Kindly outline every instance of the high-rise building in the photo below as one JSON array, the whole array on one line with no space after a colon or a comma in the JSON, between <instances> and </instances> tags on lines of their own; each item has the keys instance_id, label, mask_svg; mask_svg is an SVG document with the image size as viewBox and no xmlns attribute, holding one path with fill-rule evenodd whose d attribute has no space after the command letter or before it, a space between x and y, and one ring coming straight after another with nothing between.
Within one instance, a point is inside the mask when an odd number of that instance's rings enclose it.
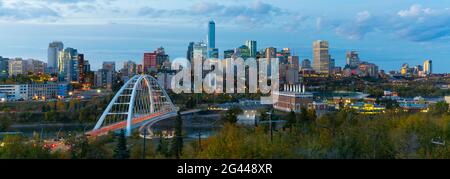
<instances>
[{"instance_id":1,"label":"high-rise building","mask_svg":"<svg viewBox=\"0 0 450 179\"><path fill-rule=\"evenodd\" d=\"M78 54L77 61L78 61L77 66L78 64L78 78L79 76L78 82L81 83L85 83L86 81L87 74L89 70L90 66L88 62L85 59L84 54ZM87 66L88 64L89 66L89 67Z\"/></svg>"},{"instance_id":2,"label":"high-rise building","mask_svg":"<svg viewBox=\"0 0 450 179\"><path fill-rule=\"evenodd\" d=\"M257 42L252 40L247 40L245 43L245 44L248 48L250 51L250 57L252 58L256 58L257 52Z\"/></svg>"},{"instance_id":3,"label":"high-rise building","mask_svg":"<svg viewBox=\"0 0 450 179\"><path fill-rule=\"evenodd\" d=\"M103 61L102 68L103 69L105 69L110 71L114 73L115 72L116 72L115 62L113 61L105 61L104 63Z\"/></svg>"},{"instance_id":4,"label":"high-rise building","mask_svg":"<svg viewBox=\"0 0 450 179\"><path fill-rule=\"evenodd\" d=\"M229 50L225 50L224 53L224 59L232 58L233 54L234 54L235 50L231 49Z\"/></svg>"},{"instance_id":5,"label":"high-rise building","mask_svg":"<svg viewBox=\"0 0 450 179\"><path fill-rule=\"evenodd\" d=\"M9 59L8 58L4 58L0 56L0 78L7 78L8 76L9 66L9 62L8 64Z\"/></svg>"},{"instance_id":6,"label":"high-rise building","mask_svg":"<svg viewBox=\"0 0 450 179\"><path fill-rule=\"evenodd\" d=\"M302 67L301 65L302 69L311 69L312 68L311 63L312 62L308 59L304 59L302 62Z\"/></svg>"},{"instance_id":7,"label":"high-rise building","mask_svg":"<svg viewBox=\"0 0 450 179\"><path fill-rule=\"evenodd\" d=\"M58 71L60 75L60 80L66 81L69 82L77 82L79 81L78 76L79 75L78 70L78 51L75 49L70 47L65 49L60 53L58 63Z\"/></svg>"},{"instance_id":8,"label":"high-rise building","mask_svg":"<svg viewBox=\"0 0 450 179\"><path fill-rule=\"evenodd\" d=\"M432 74L433 73L432 68L432 60L427 60L424 62L423 69L425 74L428 75Z\"/></svg>"},{"instance_id":9,"label":"high-rise building","mask_svg":"<svg viewBox=\"0 0 450 179\"><path fill-rule=\"evenodd\" d=\"M10 59L8 63L9 65L9 76L15 76L21 74L25 74L27 72L26 67L26 61L20 58L16 58L14 59Z\"/></svg>"},{"instance_id":10,"label":"high-rise building","mask_svg":"<svg viewBox=\"0 0 450 179\"><path fill-rule=\"evenodd\" d=\"M123 76L126 76L131 78L133 76L137 74L137 66L135 62L131 61L125 61L123 65L123 67L121 71L121 72Z\"/></svg>"},{"instance_id":11,"label":"high-rise building","mask_svg":"<svg viewBox=\"0 0 450 179\"><path fill-rule=\"evenodd\" d=\"M189 62L192 62L193 56L193 48L195 43L194 42L190 42L188 48L187 52L187 56L186 57Z\"/></svg>"},{"instance_id":12,"label":"high-rise building","mask_svg":"<svg viewBox=\"0 0 450 179\"><path fill-rule=\"evenodd\" d=\"M206 44L202 42L197 42L199 43L195 43L194 46L193 51L193 55L194 59L202 59L202 62L207 59L207 46Z\"/></svg>"},{"instance_id":13,"label":"high-rise building","mask_svg":"<svg viewBox=\"0 0 450 179\"><path fill-rule=\"evenodd\" d=\"M26 71L35 74L41 74L45 73L45 68L46 70L47 64L45 62L38 60L33 59L29 59L25 61L26 67Z\"/></svg>"},{"instance_id":14,"label":"high-rise building","mask_svg":"<svg viewBox=\"0 0 450 179\"><path fill-rule=\"evenodd\" d=\"M162 47L161 47L150 53L144 53L143 66L144 69L143 69L145 73L152 72L158 72L159 70L166 69L170 69L169 57L165 52L164 48Z\"/></svg>"},{"instance_id":15,"label":"high-rise building","mask_svg":"<svg viewBox=\"0 0 450 179\"><path fill-rule=\"evenodd\" d=\"M363 62L359 65L359 69L360 73L359 76L368 77L378 77L378 71L379 73L378 66L372 63L364 62Z\"/></svg>"},{"instance_id":16,"label":"high-rise building","mask_svg":"<svg viewBox=\"0 0 450 179\"><path fill-rule=\"evenodd\" d=\"M247 47L249 46L244 45L240 46L241 47L235 49L234 57L237 58L241 57L242 58L245 60L246 59L251 57L251 53L249 48Z\"/></svg>"},{"instance_id":17,"label":"high-rise building","mask_svg":"<svg viewBox=\"0 0 450 179\"><path fill-rule=\"evenodd\" d=\"M207 37L208 49L212 49L216 48L215 39L215 32L216 34L215 27L215 23L214 21L210 21L208 25L208 35Z\"/></svg>"},{"instance_id":18,"label":"high-rise building","mask_svg":"<svg viewBox=\"0 0 450 179\"><path fill-rule=\"evenodd\" d=\"M208 24L208 28L207 43L207 52L208 58L218 58L219 56L219 51L216 47L216 41L215 37L216 33L215 27L215 23L214 21L210 21Z\"/></svg>"},{"instance_id":19,"label":"high-rise building","mask_svg":"<svg viewBox=\"0 0 450 179\"><path fill-rule=\"evenodd\" d=\"M112 71L108 69L100 69L96 72L95 73L95 82L94 82L96 86L105 89L110 90L112 89L113 79L113 71Z\"/></svg>"},{"instance_id":20,"label":"high-rise building","mask_svg":"<svg viewBox=\"0 0 450 179\"><path fill-rule=\"evenodd\" d=\"M266 47L265 54L265 58L269 59L274 58L276 58L277 50L276 48L272 47L268 47L267 49Z\"/></svg>"},{"instance_id":21,"label":"high-rise building","mask_svg":"<svg viewBox=\"0 0 450 179\"><path fill-rule=\"evenodd\" d=\"M59 56L64 48L64 46L62 42L53 42L49 44L48 49L48 58L47 65L49 69L49 72L54 73L56 73L58 69L58 64Z\"/></svg>"},{"instance_id":22,"label":"high-rise building","mask_svg":"<svg viewBox=\"0 0 450 179\"><path fill-rule=\"evenodd\" d=\"M313 42L313 67L314 69L317 73L330 74L331 70L330 63L331 58L329 54L329 43L326 41L320 40Z\"/></svg>"},{"instance_id":23,"label":"high-rise building","mask_svg":"<svg viewBox=\"0 0 450 179\"><path fill-rule=\"evenodd\" d=\"M358 67L361 62L360 61L358 53L355 51L349 51L351 52L347 52L346 57L346 63L350 68L354 68Z\"/></svg>"}]
</instances>

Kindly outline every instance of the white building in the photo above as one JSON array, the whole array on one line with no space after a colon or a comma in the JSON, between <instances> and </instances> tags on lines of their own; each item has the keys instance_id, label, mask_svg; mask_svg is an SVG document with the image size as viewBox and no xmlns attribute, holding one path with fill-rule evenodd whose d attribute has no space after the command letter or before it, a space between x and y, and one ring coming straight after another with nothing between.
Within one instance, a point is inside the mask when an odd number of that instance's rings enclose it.
<instances>
[{"instance_id":1,"label":"white building","mask_svg":"<svg viewBox=\"0 0 450 179\"><path fill-rule=\"evenodd\" d=\"M14 85L0 85L0 94L4 94L6 97L8 101L27 100L28 98L28 85L24 84L18 85Z\"/></svg>"}]
</instances>

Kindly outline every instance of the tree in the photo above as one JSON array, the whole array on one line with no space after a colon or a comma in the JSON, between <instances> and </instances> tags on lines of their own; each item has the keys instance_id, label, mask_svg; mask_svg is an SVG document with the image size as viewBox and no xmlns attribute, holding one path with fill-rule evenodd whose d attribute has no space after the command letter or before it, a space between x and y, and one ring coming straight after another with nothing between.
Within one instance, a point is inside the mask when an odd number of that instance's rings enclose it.
<instances>
[{"instance_id":1,"label":"tree","mask_svg":"<svg viewBox=\"0 0 450 179\"><path fill-rule=\"evenodd\" d=\"M125 135L125 131L123 130L121 130L119 135L118 138L117 144L115 149L114 150L114 158L117 159L128 159L130 158L130 154L128 149L127 147L127 143Z\"/></svg>"},{"instance_id":2,"label":"tree","mask_svg":"<svg viewBox=\"0 0 450 179\"><path fill-rule=\"evenodd\" d=\"M69 152L72 159L86 159L89 152L90 148L88 140L86 136L76 137L78 136L72 136L67 139L66 144L67 145L69 146Z\"/></svg>"},{"instance_id":3,"label":"tree","mask_svg":"<svg viewBox=\"0 0 450 179\"><path fill-rule=\"evenodd\" d=\"M442 102L439 102L432 106L432 109L431 109L434 114L439 114L439 115L447 113L449 109L449 104L444 101L440 101Z\"/></svg>"},{"instance_id":4,"label":"tree","mask_svg":"<svg viewBox=\"0 0 450 179\"><path fill-rule=\"evenodd\" d=\"M163 137L162 133L160 133L159 142L157 149L157 153L162 156L166 157L166 158L170 156L170 153L168 149L169 148L167 140Z\"/></svg>"},{"instance_id":5,"label":"tree","mask_svg":"<svg viewBox=\"0 0 450 179\"><path fill-rule=\"evenodd\" d=\"M293 111L291 111L288 115L286 120L285 127L290 128L291 132L292 131L292 127L297 123L296 117L296 113Z\"/></svg>"},{"instance_id":6,"label":"tree","mask_svg":"<svg viewBox=\"0 0 450 179\"><path fill-rule=\"evenodd\" d=\"M243 112L242 109L235 107L232 108L228 110L227 111L225 115L225 121L229 123L234 124L238 121L238 115L242 113Z\"/></svg>"},{"instance_id":7,"label":"tree","mask_svg":"<svg viewBox=\"0 0 450 179\"><path fill-rule=\"evenodd\" d=\"M2 117L1 119L0 117L0 131L7 131L11 125L12 122L10 117L9 114L10 113L4 113Z\"/></svg>"},{"instance_id":8,"label":"tree","mask_svg":"<svg viewBox=\"0 0 450 179\"><path fill-rule=\"evenodd\" d=\"M183 143L182 128L183 122L181 117L181 113L180 115L179 111L175 122L175 138L171 146L171 152L178 160L182 154L183 147Z\"/></svg>"}]
</instances>

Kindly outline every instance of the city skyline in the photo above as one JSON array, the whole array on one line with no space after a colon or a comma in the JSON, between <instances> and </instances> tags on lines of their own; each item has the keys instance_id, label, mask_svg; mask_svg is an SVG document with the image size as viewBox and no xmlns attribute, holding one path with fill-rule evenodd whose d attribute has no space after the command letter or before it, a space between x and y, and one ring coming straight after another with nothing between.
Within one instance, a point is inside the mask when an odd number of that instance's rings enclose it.
<instances>
[{"instance_id":1,"label":"city skyline","mask_svg":"<svg viewBox=\"0 0 450 179\"><path fill-rule=\"evenodd\" d=\"M9 27L0 29L0 37L5 40L0 43L0 56L12 58L16 57L33 58L46 61L48 43L55 41L62 41L66 47L73 47L86 55L86 59L91 61L93 70L100 68L103 61L115 61L120 64L127 60L142 62L143 52L150 52L163 45L171 59L185 56L189 42L206 41L207 30L206 23L212 19L216 22L216 45L222 58L224 50L238 47L248 40L257 40L259 49L268 47L291 48L301 60L305 58L312 59L312 42L316 40L327 40L330 44L330 54L336 61L336 66L344 66L347 51L358 50L361 59L378 65L385 70L399 70L404 62L411 65L422 64L425 59L433 60L436 74L448 72L450 48L447 42L450 16L449 3L442 1L425 2L421 1L396 2L390 7L382 7L383 2L371 2L371 8L354 5L348 0L346 7L355 9L344 13L337 12L330 7L337 2L321 1L320 3L289 1L255 1L218 3L219 1L203 1L183 2L170 8L162 2L155 1L149 3L138 1L133 7L119 5L124 2L119 0L106 5L105 10L115 6L123 11L139 8L140 18L135 18L147 22L135 22L139 20L130 20L131 15L120 13L108 22L101 15L107 13L97 9L93 15L79 13L85 17L75 17L69 13L58 13L55 7L85 7L84 12L91 5L104 4L104 1L76 1L52 2L46 5L33 0L23 1L23 6L7 1L0 1L0 9L5 10L0 16L0 26ZM154 14L148 14L149 10L145 11L145 7L153 7L168 18L159 18ZM396 22L380 22L381 17L390 16ZM210 8L224 9L228 12L216 12ZM183 7L191 7L192 12L182 11ZM389 23L394 24L399 27L386 28ZM302 13L294 11L301 5ZM237 8L239 4L248 5L247 7ZM319 4L325 11L317 11ZM285 18L284 24L275 24ZM382 14L376 11L385 8ZM42 16L32 15L41 12ZM245 10L246 13L233 11ZM224 13L231 15L223 17ZM166 3L172 5L178 3ZM55 11L53 15L48 13ZM270 24L264 26L259 24Z\"/></svg>"}]
</instances>

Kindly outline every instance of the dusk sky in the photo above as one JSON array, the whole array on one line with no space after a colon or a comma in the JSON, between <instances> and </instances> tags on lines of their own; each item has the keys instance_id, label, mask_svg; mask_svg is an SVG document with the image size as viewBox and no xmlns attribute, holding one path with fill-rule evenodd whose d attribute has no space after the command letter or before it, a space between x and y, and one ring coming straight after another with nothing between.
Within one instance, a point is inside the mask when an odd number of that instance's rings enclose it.
<instances>
[{"instance_id":1,"label":"dusk sky","mask_svg":"<svg viewBox=\"0 0 450 179\"><path fill-rule=\"evenodd\" d=\"M412 66L423 63L426 58L434 61L434 72L450 72L450 0L382 0L372 1L350 0L225 0L55 0L0 0L0 56L10 57L34 58L47 61L47 46L52 41L63 41L65 46L77 48L80 53L84 53L94 69L98 69L103 61L115 61L119 69L125 59L141 62L144 52L152 51L159 46L164 46L171 59L178 57L185 57L188 43L192 41L205 41L207 32L206 25L209 20L216 20L216 41L222 57L224 50L235 48L243 44L245 40L257 40L259 49L271 46L278 48L290 47L301 58L312 58L312 41L317 40L326 40L330 42L332 58L336 59L336 64L342 66L345 62L345 53L349 50L359 51L360 59L378 64L383 70L398 70L404 62Z\"/></svg>"}]
</instances>

